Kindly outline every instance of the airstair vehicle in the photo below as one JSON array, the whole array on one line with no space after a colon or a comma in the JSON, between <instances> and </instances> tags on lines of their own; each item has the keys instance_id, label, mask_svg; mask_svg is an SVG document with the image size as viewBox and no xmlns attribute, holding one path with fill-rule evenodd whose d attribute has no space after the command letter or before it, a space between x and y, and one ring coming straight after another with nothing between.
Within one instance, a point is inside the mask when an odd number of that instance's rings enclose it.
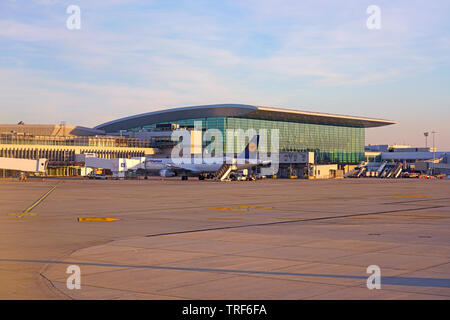
<instances>
[{"instance_id":1,"label":"airstair vehicle","mask_svg":"<svg viewBox=\"0 0 450 320\"><path fill-rule=\"evenodd\" d=\"M397 163L393 170L392 169L392 174L389 176L392 178L398 178L400 175L402 171L403 167L402 163Z\"/></svg>"},{"instance_id":2,"label":"airstair vehicle","mask_svg":"<svg viewBox=\"0 0 450 320\"><path fill-rule=\"evenodd\" d=\"M390 167L388 172L386 173L385 178L390 178L393 172L394 168Z\"/></svg>"},{"instance_id":3,"label":"airstair vehicle","mask_svg":"<svg viewBox=\"0 0 450 320\"><path fill-rule=\"evenodd\" d=\"M392 166L388 165L386 165L382 172L380 176L382 178L387 178L390 173L392 170Z\"/></svg>"},{"instance_id":4,"label":"airstair vehicle","mask_svg":"<svg viewBox=\"0 0 450 320\"><path fill-rule=\"evenodd\" d=\"M214 177L215 180L222 181L226 180L230 174L233 169L233 165L225 163L224 163L215 174Z\"/></svg>"},{"instance_id":5,"label":"airstair vehicle","mask_svg":"<svg viewBox=\"0 0 450 320\"><path fill-rule=\"evenodd\" d=\"M387 162L385 160L378 169L377 172L377 173L379 177L381 173L382 173L386 166Z\"/></svg>"},{"instance_id":6,"label":"airstair vehicle","mask_svg":"<svg viewBox=\"0 0 450 320\"><path fill-rule=\"evenodd\" d=\"M346 177L360 177L361 175L366 169L367 162L362 161L355 169L354 169L348 172L343 176Z\"/></svg>"},{"instance_id":7,"label":"airstair vehicle","mask_svg":"<svg viewBox=\"0 0 450 320\"><path fill-rule=\"evenodd\" d=\"M366 168L368 167L365 166L361 167L357 173L354 175L358 178L362 176L361 175L368 169Z\"/></svg>"},{"instance_id":8,"label":"airstair vehicle","mask_svg":"<svg viewBox=\"0 0 450 320\"><path fill-rule=\"evenodd\" d=\"M402 173L407 171L402 162L391 162L385 161L379 165L378 168L374 166L374 164L369 165L367 162L362 162L353 170L348 172L345 177L359 178L360 177L367 177L390 178L398 178L402 177Z\"/></svg>"}]
</instances>

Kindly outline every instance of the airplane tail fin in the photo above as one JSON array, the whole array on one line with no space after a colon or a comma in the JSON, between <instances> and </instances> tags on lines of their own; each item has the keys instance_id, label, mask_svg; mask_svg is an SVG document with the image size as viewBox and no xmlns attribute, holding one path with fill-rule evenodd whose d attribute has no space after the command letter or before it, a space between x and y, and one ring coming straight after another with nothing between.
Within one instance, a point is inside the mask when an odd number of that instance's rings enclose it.
<instances>
[{"instance_id":1,"label":"airplane tail fin","mask_svg":"<svg viewBox=\"0 0 450 320\"><path fill-rule=\"evenodd\" d=\"M238 161L257 161L258 150L259 144L259 135L255 135L249 142L245 148L237 157Z\"/></svg>"}]
</instances>

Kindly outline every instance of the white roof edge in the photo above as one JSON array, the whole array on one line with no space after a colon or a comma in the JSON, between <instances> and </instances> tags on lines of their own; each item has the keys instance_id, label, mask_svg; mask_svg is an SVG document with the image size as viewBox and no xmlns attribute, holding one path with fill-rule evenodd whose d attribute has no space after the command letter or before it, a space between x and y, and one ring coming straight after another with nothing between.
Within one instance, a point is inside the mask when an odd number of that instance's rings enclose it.
<instances>
[{"instance_id":1,"label":"white roof edge","mask_svg":"<svg viewBox=\"0 0 450 320\"><path fill-rule=\"evenodd\" d=\"M179 107L171 108L143 113L121 118L114 120L95 126L94 129L95 129L123 121L130 120L146 116L155 115L163 113L180 111L206 108L223 107L231 107L248 108L253 110L257 110L257 106L241 104L213 104L211 105L201 105L197 106Z\"/></svg>"},{"instance_id":2,"label":"white roof edge","mask_svg":"<svg viewBox=\"0 0 450 320\"><path fill-rule=\"evenodd\" d=\"M396 122L389 120L373 118L333 114L299 110L269 107L244 104L212 104L210 105L205 105L182 107L178 107L158 110L134 115L118 119L103 123L94 127L94 129L99 130L104 127L125 121L153 115L156 115L164 113L201 109L227 107L246 108L252 111L266 111L304 115L333 118L338 119L343 119L359 121L365 121L389 125L390 124L396 124Z\"/></svg>"},{"instance_id":3,"label":"white roof edge","mask_svg":"<svg viewBox=\"0 0 450 320\"><path fill-rule=\"evenodd\" d=\"M389 120L373 118L353 116L334 114L327 113L323 113L308 111L290 109L276 108L270 107L258 106L258 109L264 111L282 112L299 114L316 116L327 117L339 118L344 119L348 119L366 121L381 122L385 123L396 124L396 122Z\"/></svg>"}]
</instances>

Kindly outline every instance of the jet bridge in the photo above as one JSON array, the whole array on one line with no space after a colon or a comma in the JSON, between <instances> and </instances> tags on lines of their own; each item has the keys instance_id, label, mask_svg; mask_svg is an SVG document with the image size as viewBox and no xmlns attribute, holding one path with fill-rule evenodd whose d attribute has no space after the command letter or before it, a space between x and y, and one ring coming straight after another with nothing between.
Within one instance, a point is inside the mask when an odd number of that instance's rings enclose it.
<instances>
[{"instance_id":1,"label":"jet bridge","mask_svg":"<svg viewBox=\"0 0 450 320\"><path fill-rule=\"evenodd\" d=\"M45 173L47 168L48 160L46 159L40 159L36 160L28 159L12 158L8 158L0 157L0 169L9 170L19 171L24 172Z\"/></svg>"},{"instance_id":2,"label":"jet bridge","mask_svg":"<svg viewBox=\"0 0 450 320\"><path fill-rule=\"evenodd\" d=\"M84 161L87 168L97 168L106 169L110 170L113 174L113 178L123 178L126 176L126 172L132 170L145 169L145 165L146 157L135 157L130 159L124 158L117 158L109 159L87 156Z\"/></svg>"}]
</instances>

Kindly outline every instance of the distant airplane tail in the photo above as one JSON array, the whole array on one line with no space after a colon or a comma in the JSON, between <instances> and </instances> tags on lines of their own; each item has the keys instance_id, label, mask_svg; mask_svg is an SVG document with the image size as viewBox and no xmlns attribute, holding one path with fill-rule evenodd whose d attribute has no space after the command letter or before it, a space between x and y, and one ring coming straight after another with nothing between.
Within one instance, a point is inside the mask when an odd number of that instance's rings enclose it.
<instances>
[{"instance_id":1,"label":"distant airplane tail","mask_svg":"<svg viewBox=\"0 0 450 320\"><path fill-rule=\"evenodd\" d=\"M259 144L259 135L255 135L249 142L245 148L237 157L238 161L257 161L258 150Z\"/></svg>"}]
</instances>

